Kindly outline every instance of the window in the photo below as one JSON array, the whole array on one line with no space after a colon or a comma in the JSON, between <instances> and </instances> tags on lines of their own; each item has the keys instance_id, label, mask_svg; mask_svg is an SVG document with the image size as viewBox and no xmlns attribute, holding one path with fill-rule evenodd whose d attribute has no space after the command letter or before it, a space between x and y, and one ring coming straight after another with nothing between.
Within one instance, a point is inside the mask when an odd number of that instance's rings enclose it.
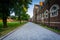
<instances>
[{"instance_id":1,"label":"window","mask_svg":"<svg viewBox=\"0 0 60 40\"><path fill-rule=\"evenodd\" d=\"M53 17L58 15L58 11L52 12L52 15L51 16Z\"/></svg>"},{"instance_id":2,"label":"window","mask_svg":"<svg viewBox=\"0 0 60 40\"><path fill-rule=\"evenodd\" d=\"M52 9L55 10L56 10L56 9L55 5Z\"/></svg>"},{"instance_id":3,"label":"window","mask_svg":"<svg viewBox=\"0 0 60 40\"><path fill-rule=\"evenodd\" d=\"M42 14L40 14L40 18L42 18Z\"/></svg>"},{"instance_id":4,"label":"window","mask_svg":"<svg viewBox=\"0 0 60 40\"><path fill-rule=\"evenodd\" d=\"M48 11L47 9L44 13L44 18L48 18Z\"/></svg>"},{"instance_id":5,"label":"window","mask_svg":"<svg viewBox=\"0 0 60 40\"><path fill-rule=\"evenodd\" d=\"M48 16L49 15L46 15L46 19Z\"/></svg>"},{"instance_id":6,"label":"window","mask_svg":"<svg viewBox=\"0 0 60 40\"><path fill-rule=\"evenodd\" d=\"M50 17L54 17L58 16L58 13L59 5L55 4L50 8Z\"/></svg>"}]
</instances>

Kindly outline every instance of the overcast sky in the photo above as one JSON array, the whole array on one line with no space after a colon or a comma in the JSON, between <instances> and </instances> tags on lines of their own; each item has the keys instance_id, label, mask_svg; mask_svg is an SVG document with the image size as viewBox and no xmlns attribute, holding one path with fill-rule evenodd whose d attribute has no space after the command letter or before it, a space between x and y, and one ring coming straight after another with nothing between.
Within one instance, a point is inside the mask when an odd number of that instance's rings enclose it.
<instances>
[{"instance_id":1,"label":"overcast sky","mask_svg":"<svg viewBox=\"0 0 60 40\"><path fill-rule=\"evenodd\" d=\"M31 18L33 15L33 9L35 4L40 4L38 3L45 0L32 0L32 4L30 6L29 4L28 12L27 12L30 16Z\"/></svg>"}]
</instances>

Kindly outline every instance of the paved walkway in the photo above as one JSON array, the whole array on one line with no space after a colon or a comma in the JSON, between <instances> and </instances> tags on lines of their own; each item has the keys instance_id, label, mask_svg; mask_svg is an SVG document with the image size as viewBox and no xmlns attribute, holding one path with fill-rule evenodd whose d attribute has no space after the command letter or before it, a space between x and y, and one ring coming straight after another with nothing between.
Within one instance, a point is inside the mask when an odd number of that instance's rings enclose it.
<instances>
[{"instance_id":1,"label":"paved walkway","mask_svg":"<svg viewBox=\"0 0 60 40\"><path fill-rule=\"evenodd\" d=\"M14 32L2 40L60 40L60 35L57 34L42 27L33 23L29 22L23 26L22 27L18 29Z\"/></svg>"}]
</instances>

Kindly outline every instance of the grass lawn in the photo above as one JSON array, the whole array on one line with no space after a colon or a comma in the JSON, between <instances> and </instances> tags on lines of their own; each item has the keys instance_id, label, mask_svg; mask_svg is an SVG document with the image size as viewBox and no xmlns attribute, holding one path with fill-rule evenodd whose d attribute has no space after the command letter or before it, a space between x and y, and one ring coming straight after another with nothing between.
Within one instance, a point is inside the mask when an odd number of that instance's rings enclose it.
<instances>
[{"instance_id":1,"label":"grass lawn","mask_svg":"<svg viewBox=\"0 0 60 40\"><path fill-rule=\"evenodd\" d=\"M42 27L47 28L47 29L59 34L60 34L60 30L51 28L45 25L41 24L40 24Z\"/></svg>"},{"instance_id":2,"label":"grass lawn","mask_svg":"<svg viewBox=\"0 0 60 40\"><path fill-rule=\"evenodd\" d=\"M0 22L0 37L5 35L11 31L13 30L26 23L27 22L22 22L21 24L18 22L8 22L8 27L6 28L2 28L2 22Z\"/></svg>"}]
</instances>

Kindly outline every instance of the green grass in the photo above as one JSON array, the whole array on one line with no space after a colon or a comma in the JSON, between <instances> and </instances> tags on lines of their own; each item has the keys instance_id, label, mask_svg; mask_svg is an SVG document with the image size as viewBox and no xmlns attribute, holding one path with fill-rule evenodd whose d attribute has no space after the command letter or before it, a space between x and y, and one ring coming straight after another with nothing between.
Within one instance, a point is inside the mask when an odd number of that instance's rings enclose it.
<instances>
[{"instance_id":1,"label":"green grass","mask_svg":"<svg viewBox=\"0 0 60 40\"><path fill-rule=\"evenodd\" d=\"M6 28L2 28L2 21L0 24L0 37L5 35L11 31L19 27L22 27L20 26L26 23L27 22L22 22L21 24L18 22L12 22L8 23L8 27Z\"/></svg>"},{"instance_id":2,"label":"green grass","mask_svg":"<svg viewBox=\"0 0 60 40\"><path fill-rule=\"evenodd\" d=\"M0 28L2 28L3 23L1 21L0 24Z\"/></svg>"}]
</instances>

